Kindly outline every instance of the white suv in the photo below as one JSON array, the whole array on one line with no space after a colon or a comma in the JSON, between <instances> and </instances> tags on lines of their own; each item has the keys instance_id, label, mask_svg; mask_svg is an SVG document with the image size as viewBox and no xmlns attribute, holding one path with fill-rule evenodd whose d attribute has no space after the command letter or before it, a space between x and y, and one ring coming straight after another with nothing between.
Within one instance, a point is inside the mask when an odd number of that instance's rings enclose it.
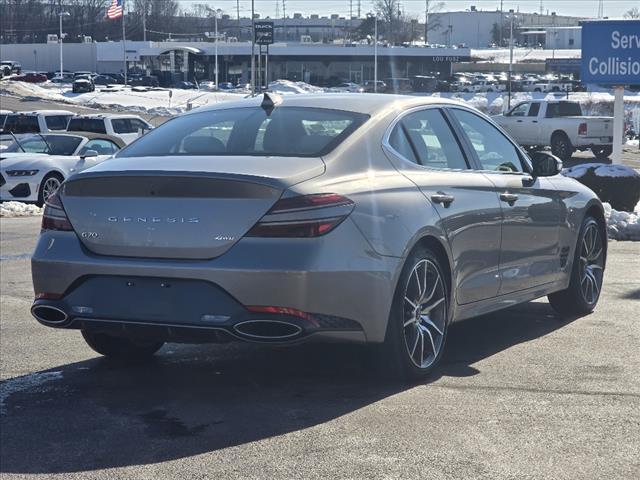
<instances>
[{"instance_id":1,"label":"white suv","mask_svg":"<svg viewBox=\"0 0 640 480\"><path fill-rule=\"evenodd\" d=\"M5 120L3 129L4 133L11 132L15 134L30 133L49 133L62 131L66 130L69 119L75 115L73 112L61 110L41 110L29 112L19 112L8 114Z\"/></svg>"},{"instance_id":2,"label":"white suv","mask_svg":"<svg viewBox=\"0 0 640 480\"><path fill-rule=\"evenodd\" d=\"M151 125L139 117L134 115L102 114L94 114L90 115L81 115L75 116L69 121L68 128L69 131L80 132L80 131L106 134L120 138L127 144L131 143L145 132L153 128Z\"/></svg>"}]
</instances>

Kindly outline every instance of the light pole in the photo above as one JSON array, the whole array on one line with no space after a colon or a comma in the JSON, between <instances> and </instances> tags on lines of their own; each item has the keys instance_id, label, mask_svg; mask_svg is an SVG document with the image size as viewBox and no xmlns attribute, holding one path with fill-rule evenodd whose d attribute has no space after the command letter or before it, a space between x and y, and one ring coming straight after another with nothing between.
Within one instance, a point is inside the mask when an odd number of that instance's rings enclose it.
<instances>
[{"instance_id":1,"label":"light pole","mask_svg":"<svg viewBox=\"0 0 640 480\"><path fill-rule=\"evenodd\" d=\"M62 25L62 21L63 17L68 17L71 15L67 12L61 12L57 15L59 15L59 46L60 68L60 78L64 77L63 76L63 40Z\"/></svg>"},{"instance_id":2,"label":"light pole","mask_svg":"<svg viewBox=\"0 0 640 480\"><path fill-rule=\"evenodd\" d=\"M556 12L552 12L552 26L553 42L552 59L555 59L555 53L557 36L557 32L555 27L556 23Z\"/></svg>"},{"instance_id":3,"label":"light pole","mask_svg":"<svg viewBox=\"0 0 640 480\"><path fill-rule=\"evenodd\" d=\"M378 85L378 14L369 13L367 18L374 18L374 93L377 93Z\"/></svg>"},{"instance_id":4,"label":"light pole","mask_svg":"<svg viewBox=\"0 0 640 480\"><path fill-rule=\"evenodd\" d=\"M212 9L207 6L207 10L212 13L213 13L214 17L214 24L215 46L215 84L217 89L219 84L218 61L218 39L219 41L218 32L218 17L222 10L218 9Z\"/></svg>"},{"instance_id":5,"label":"light pole","mask_svg":"<svg viewBox=\"0 0 640 480\"><path fill-rule=\"evenodd\" d=\"M256 65L255 58L255 2L256 1L252 0L251 7L251 23L252 27L251 32L251 69L251 89L252 97L256 92L256 74L255 69Z\"/></svg>"},{"instance_id":6,"label":"light pole","mask_svg":"<svg viewBox=\"0 0 640 480\"><path fill-rule=\"evenodd\" d=\"M510 110L511 99L512 93L512 84L513 62L513 32L514 10L512 9L509 10L510 18L510 38L509 42L510 50L510 56L508 78L508 110Z\"/></svg>"}]
</instances>

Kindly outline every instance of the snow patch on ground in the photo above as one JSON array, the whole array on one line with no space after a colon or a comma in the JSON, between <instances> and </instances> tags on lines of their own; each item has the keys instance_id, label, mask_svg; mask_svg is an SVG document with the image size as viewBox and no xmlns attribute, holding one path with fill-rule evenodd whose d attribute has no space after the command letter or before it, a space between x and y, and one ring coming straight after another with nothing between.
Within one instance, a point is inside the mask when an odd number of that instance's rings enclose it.
<instances>
[{"instance_id":1,"label":"snow patch on ground","mask_svg":"<svg viewBox=\"0 0 640 480\"><path fill-rule=\"evenodd\" d=\"M48 387L43 385L51 381L61 379L63 375L61 371L53 371L49 372L35 373L19 377L6 380L0 383L0 414L6 414L6 406L5 402L9 396L20 391L29 390L33 393L42 393L46 391Z\"/></svg>"},{"instance_id":2,"label":"snow patch on ground","mask_svg":"<svg viewBox=\"0 0 640 480\"><path fill-rule=\"evenodd\" d=\"M6 218L16 217L37 216L42 214L43 210L35 205L31 204L26 204L21 202L13 201L8 201L0 204L0 217L8 217Z\"/></svg>"},{"instance_id":3,"label":"snow patch on ground","mask_svg":"<svg viewBox=\"0 0 640 480\"><path fill-rule=\"evenodd\" d=\"M628 141L627 139L626 145L632 147L636 147L636 148L640 146L640 139L629 139Z\"/></svg>"},{"instance_id":4,"label":"snow patch on ground","mask_svg":"<svg viewBox=\"0 0 640 480\"><path fill-rule=\"evenodd\" d=\"M609 237L616 240L625 240L640 241L640 202L636 207L634 213L622 212L613 209L609 203L603 203L608 230Z\"/></svg>"},{"instance_id":5,"label":"snow patch on ground","mask_svg":"<svg viewBox=\"0 0 640 480\"><path fill-rule=\"evenodd\" d=\"M513 55L513 61L517 63L534 61L537 62L544 61L548 58L581 58L581 49L564 49L560 50L521 48L514 48ZM498 63L509 63L510 57L510 49L506 48L497 48L495 49L471 49L471 57L487 61Z\"/></svg>"}]
</instances>

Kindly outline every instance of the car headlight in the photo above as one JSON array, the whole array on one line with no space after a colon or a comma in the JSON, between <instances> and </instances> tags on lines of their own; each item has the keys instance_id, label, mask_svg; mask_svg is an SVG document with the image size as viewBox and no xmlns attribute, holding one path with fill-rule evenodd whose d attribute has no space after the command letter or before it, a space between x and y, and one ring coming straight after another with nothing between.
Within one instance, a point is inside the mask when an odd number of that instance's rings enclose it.
<instances>
[{"instance_id":1,"label":"car headlight","mask_svg":"<svg viewBox=\"0 0 640 480\"><path fill-rule=\"evenodd\" d=\"M15 177L28 176L32 176L36 175L39 171L40 170L7 170L6 172L8 176Z\"/></svg>"}]
</instances>

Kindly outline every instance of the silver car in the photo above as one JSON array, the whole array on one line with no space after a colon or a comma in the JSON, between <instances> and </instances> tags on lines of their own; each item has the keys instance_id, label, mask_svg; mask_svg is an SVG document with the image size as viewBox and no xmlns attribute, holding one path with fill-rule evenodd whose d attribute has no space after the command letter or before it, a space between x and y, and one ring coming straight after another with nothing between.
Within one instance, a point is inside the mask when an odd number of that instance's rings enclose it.
<instances>
[{"instance_id":1,"label":"silver car","mask_svg":"<svg viewBox=\"0 0 640 480\"><path fill-rule=\"evenodd\" d=\"M430 372L442 357L449 324L545 296L561 315L584 315L596 307L602 284L607 244L602 204L593 192L574 180L558 175L562 163L549 154L538 154L533 161L488 117L459 103L436 98L352 94L279 96L269 95L201 108L165 123L118 153L116 157L69 178L45 207L41 236L31 263L36 297L31 312L43 325L81 330L88 344L100 354L128 359L152 355L166 342L221 342L239 340L280 344L307 341L337 341L370 344L386 371L404 378L418 378Z\"/></svg>"}]
</instances>

